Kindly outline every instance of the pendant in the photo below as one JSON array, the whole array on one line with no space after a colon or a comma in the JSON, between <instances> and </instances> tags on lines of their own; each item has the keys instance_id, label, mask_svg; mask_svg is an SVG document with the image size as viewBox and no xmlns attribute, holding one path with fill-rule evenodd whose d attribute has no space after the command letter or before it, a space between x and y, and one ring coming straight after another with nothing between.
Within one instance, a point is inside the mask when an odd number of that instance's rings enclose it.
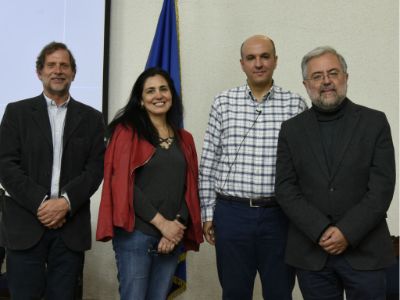
<instances>
[{"instance_id":1,"label":"pendant","mask_svg":"<svg viewBox=\"0 0 400 300\"><path fill-rule=\"evenodd\" d=\"M174 138L172 137L163 138L159 137L159 146L164 149L169 149L172 144L174 140Z\"/></svg>"}]
</instances>

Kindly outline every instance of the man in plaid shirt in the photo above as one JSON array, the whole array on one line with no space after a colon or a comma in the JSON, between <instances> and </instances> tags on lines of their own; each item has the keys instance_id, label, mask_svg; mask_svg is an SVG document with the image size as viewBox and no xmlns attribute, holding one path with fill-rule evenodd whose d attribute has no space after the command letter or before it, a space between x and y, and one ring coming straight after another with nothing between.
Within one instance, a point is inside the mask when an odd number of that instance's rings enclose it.
<instances>
[{"instance_id":1,"label":"man in plaid shirt","mask_svg":"<svg viewBox=\"0 0 400 300\"><path fill-rule=\"evenodd\" d=\"M262 35L256 35L245 40L241 47L241 66L247 78L247 84L223 92L215 97L211 110L204 142L200 166L200 195L204 235L207 241L216 247L217 266L219 278L223 291L223 299L252 299L255 276L258 270L261 279L264 298L270 300L281 300L290 299L294 283L294 271L284 263L284 251L286 243L287 225L288 221L275 200L274 188L277 141L281 123L306 109L308 104L299 95L286 91L275 85L272 77L277 64L277 59L274 43L270 38Z\"/></svg>"}]
</instances>

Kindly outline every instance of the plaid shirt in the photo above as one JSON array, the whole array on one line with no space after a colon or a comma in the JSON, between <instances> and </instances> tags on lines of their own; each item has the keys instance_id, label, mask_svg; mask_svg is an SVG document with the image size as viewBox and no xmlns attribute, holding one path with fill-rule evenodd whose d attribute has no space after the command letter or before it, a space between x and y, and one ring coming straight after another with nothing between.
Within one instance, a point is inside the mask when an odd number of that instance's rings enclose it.
<instances>
[{"instance_id":1,"label":"plaid shirt","mask_svg":"<svg viewBox=\"0 0 400 300\"><path fill-rule=\"evenodd\" d=\"M274 192L276 156L279 130L282 122L307 109L307 105L304 99L297 95L274 85L264 97L262 102L257 102L252 95L250 88L246 85L225 91L216 96L210 112L208 127L205 135L200 166L199 187L202 215L202 221L212 221L216 198L216 193L238 197L253 198L273 196Z\"/></svg>"}]
</instances>

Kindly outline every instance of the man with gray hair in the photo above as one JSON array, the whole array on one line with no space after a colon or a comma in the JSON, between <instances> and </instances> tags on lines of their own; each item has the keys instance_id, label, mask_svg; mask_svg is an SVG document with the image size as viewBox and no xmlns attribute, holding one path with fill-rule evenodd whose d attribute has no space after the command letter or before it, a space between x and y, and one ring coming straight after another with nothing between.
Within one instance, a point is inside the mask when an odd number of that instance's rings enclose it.
<instances>
[{"instance_id":1,"label":"man with gray hair","mask_svg":"<svg viewBox=\"0 0 400 300\"><path fill-rule=\"evenodd\" d=\"M303 83L312 102L312 108L283 123L280 131L277 156L276 193L278 202L291 221L286 252L286 262L296 268L300 287L305 300L316 299L342 299L345 290L347 300L362 299L385 299L385 268L394 262L393 253L386 218L386 214L392 199L395 183L395 171L394 150L389 125L384 113L354 103L346 97L348 76L346 63L343 57L331 47L319 47L305 55L302 62Z\"/></svg>"}]
</instances>

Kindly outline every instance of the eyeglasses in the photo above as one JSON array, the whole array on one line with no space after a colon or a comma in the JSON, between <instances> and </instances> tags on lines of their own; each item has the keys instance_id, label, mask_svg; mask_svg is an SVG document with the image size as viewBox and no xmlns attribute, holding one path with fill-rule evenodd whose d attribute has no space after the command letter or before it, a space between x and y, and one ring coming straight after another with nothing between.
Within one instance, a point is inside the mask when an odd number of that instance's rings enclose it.
<instances>
[{"instance_id":1,"label":"eyeglasses","mask_svg":"<svg viewBox=\"0 0 400 300\"><path fill-rule=\"evenodd\" d=\"M315 83L320 83L326 79L324 78L332 79L330 80L334 80L338 79L343 72L338 70L332 70L328 72L327 71L326 75L322 73L314 73L311 77L306 79L307 80L313 81Z\"/></svg>"}]
</instances>

